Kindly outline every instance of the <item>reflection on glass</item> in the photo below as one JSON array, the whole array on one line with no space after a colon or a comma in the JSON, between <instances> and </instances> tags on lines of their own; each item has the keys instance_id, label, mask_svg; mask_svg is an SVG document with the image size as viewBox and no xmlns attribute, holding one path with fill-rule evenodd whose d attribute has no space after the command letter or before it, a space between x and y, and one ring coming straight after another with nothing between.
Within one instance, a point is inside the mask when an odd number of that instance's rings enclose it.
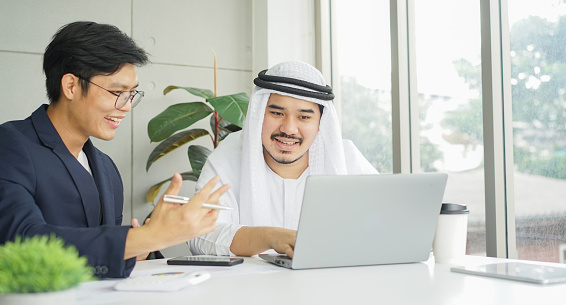
<instances>
[{"instance_id":1,"label":"reflection on glass","mask_svg":"<svg viewBox=\"0 0 566 305\"><path fill-rule=\"evenodd\" d=\"M344 138L352 140L362 153L380 173L392 173L391 84L389 13L389 1L359 0L337 0L334 10L336 18L337 44L337 54L332 54L338 58L338 70L334 69L334 74L340 77L334 80L334 86L340 93L342 130Z\"/></svg>"},{"instance_id":2,"label":"reflection on glass","mask_svg":"<svg viewBox=\"0 0 566 305\"><path fill-rule=\"evenodd\" d=\"M511 74L513 121L515 200L516 230L518 255L520 259L554 262L563 262L566 254L566 50L566 5L559 1L540 0L535 2L524 0L509 0Z\"/></svg>"},{"instance_id":3,"label":"reflection on glass","mask_svg":"<svg viewBox=\"0 0 566 305\"><path fill-rule=\"evenodd\" d=\"M415 21L417 84L419 96L420 126L420 148L421 170L426 172L441 171L449 174L444 201L449 202L466 204L470 210L468 232L467 254L478 255L485 255L485 201L484 190L482 108L481 95L481 42L479 2L472 0L461 1L435 0L433 1L415 1Z\"/></svg>"}]
</instances>

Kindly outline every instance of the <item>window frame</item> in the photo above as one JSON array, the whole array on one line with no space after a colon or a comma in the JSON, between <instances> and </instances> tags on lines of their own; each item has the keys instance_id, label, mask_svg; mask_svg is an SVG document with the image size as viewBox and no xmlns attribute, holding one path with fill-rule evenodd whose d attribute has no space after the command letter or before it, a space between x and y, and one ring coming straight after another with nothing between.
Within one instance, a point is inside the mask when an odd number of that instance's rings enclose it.
<instances>
[{"instance_id":1,"label":"window frame","mask_svg":"<svg viewBox=\"0 0 566 305\"><path fill-rule=\"evenodd\" d=\"M480 0L481 30L482 92L484 140L484 158L486 229L486 255L492 257L517 258L514 201L513 144L510 72L509 26L507 12L507 0ZM392 76L393 167L393 173L420 173L420 158L418 97L416 71L414 16L414 0L390 0L390 16ZM333 88L338 78L337 61L332 55L336 49L336 33L331 32L335 22L332 12L336 0L315 0L317 16L317 65L332 81ZM335 92L337 108L340 109L340 92Z\"/></svg>"}]
</instances>

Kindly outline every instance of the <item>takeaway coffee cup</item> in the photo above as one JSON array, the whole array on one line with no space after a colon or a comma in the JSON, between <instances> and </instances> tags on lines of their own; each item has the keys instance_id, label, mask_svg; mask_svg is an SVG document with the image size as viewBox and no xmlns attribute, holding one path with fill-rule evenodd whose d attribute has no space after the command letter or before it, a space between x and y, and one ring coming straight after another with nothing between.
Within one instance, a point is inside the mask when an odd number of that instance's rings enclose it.
<instances>
[{"instance_id":1,"label":"takeaway coffee cup","mask_svg":"<svg viewBox=\"0 0 566 305\"><path fill-rule=\"evenodd\" d=\"M467 231L467 224L469 211L465 204L443 203L441 209L437 224L437 226L433 243L433 254L436 262L450 264L459 262L457 261L464 256L466 251Z\"/></svg>"}]
</instances>

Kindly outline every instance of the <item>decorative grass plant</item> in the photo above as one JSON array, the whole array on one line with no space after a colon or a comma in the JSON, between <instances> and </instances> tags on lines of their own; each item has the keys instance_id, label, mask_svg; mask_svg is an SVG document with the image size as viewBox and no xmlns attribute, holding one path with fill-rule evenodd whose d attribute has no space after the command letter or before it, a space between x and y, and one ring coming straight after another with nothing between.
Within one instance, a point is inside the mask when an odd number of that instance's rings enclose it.
<instances>
[{"instance_id":1,"label":"decorative grass plant","mask_svg":"<svg viewBox=\"0 0 566 305\"><path fill-rule=\"evenodd\" d=\"M93 280L92 268L87 265L86 257L79 257L78 252L73 246L65 246L62 240L53 235L51 236L37 236L22 239L18 236L14 242L8 242L0 247L0 294L49 292L69 289L77 286L84 281Z\"/></svg>"}]
</instances>

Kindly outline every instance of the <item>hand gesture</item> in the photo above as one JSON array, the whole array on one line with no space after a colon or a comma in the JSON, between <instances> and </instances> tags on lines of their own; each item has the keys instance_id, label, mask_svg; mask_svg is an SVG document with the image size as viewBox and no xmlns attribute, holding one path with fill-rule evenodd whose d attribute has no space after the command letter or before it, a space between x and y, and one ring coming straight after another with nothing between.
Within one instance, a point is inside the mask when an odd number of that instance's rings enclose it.
<instances>
[{"instance_id":1,"label":"hand gesture","mask_svg":"<svg viewBox=\"0 0 566 305\"><path fill-rule=\"evenodd\" d=\"M151 220L143 226L131 228L127 235L125 254L126 259L149 252L158 250L188 241L188 240L214 230L219 211L214 209L203 208L202 203L218 203L219 198L231 187L228 185L223 185L213 192L213 190L219 181L219 177L215 177L208 182L198 193L194 195L187 204L183 204L164 202L162 197L156 205L152 213ZM165 193L167 195L177 195L182 185L182 178L177 172L173 177L169 186Z\"/></svg>"}]
</instances>

